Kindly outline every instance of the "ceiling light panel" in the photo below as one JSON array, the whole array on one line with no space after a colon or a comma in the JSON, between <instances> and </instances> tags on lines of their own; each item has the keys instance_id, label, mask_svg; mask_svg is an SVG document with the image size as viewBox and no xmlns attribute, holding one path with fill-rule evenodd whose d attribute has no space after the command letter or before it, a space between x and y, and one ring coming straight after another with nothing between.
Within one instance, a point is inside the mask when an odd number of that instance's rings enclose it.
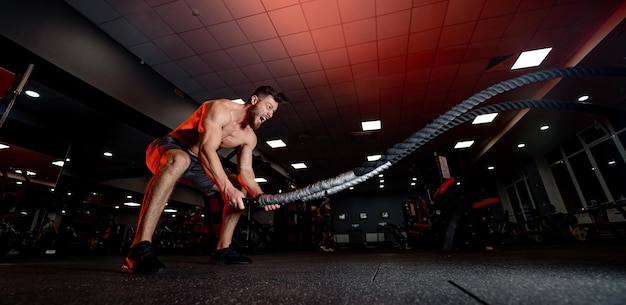
<instances>
[{"instance_id":1,"label":"ceiling light panel","mask_svg":"<svg viewBox=\"0 0 626 305\"><path fill-rule=\"evenodd\" d=\"M25 94L30 97L35 98L39 98L40 96L41 95L37 92L32 90L28 90L24 91Z\"/></svg>"},{"instance_id":2,"label":"ceiling light panel","mask_svg":"<svg viewBox=\"0 0 626 305\"><path fill-rule=\"evenodd\" d=\"M490 123L493 121L498 114L499 113L489 113L491 114L486 114L477 116L472 122L473 125Z\"/></svg>"},{"instance_id":3,"label":"ceiling light panel","mask_svg":"<svg viewBox=\"0 0 626 305\"><path fill-rule=\"evenodd\" d=\"M368 155L367 158L368 161L375 161L379 160L382 156L380 154L377 154L373 155Z\"/></svg>"},{"instance_id":4,"label":"ceiling light panel","mask_svg":"<svg viewBox=\"0 0 626 305\"><path fill-rule=\"evenodd\" d=\"M360 124L362 125L362 130L365 131L380 130L381 128L381 121L379 120L376 120L372 121L364 121Z\"/></svg>"},{"instance_id":5,"label":"ceiling light panel","mask_svg":"<svg viewBox=\"0 0 626 305\"><path fill-rule=\"evenodd\" d=\"M474 142L474 140L469 140L465 141L460 141L456 143L454 147L455 149L459 149L468 148L472 146Z\"/></svg>"},{"instance_id":6,"label":"ceiling light panel","mask_svg":"<svg viewBox=\"0 0 626 305\"><path fill-rule=\"evenodd\" d=\"M277 148L286 147L286 143L280 139L275 139L277 140L270 140L265 142L272 148Z\"/></svg>"},{"instance_id":7,"label":"ceiling light panel","mask_svg":"<svg viewBox=\"0 0 626 305\"><path fill-rule=\"evenodd\" d=\"M511 69L512 70L531 67L535 67L540 65L550 52L553 49L551 48L546 48L528 51L522 52L516 61L513 65Z\"/></svg>"},{"instance_id":8,"label":"ceiling light panel","mask_svg":"<svg viewBox=\"0 0 626 305\"><path fill-rule=\"evenodd\" d=\"M302 162L298 163L292 163L291 166L295 169L306 169L307 167L305 163L301 163Z\"/></svg>"}]
</instances>

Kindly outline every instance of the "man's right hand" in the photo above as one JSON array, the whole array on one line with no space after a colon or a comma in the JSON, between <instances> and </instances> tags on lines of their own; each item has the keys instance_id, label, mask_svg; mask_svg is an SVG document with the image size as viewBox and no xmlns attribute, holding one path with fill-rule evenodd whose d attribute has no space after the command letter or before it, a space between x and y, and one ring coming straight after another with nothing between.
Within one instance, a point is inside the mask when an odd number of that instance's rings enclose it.
<instances>
[{"instance_id":1,"label":"man's right hand","mask_svg":"<svg viewBox=\"0 0 626 305\"><path fill-rule=\"evenodd\" d=\"M229 207L238 210L243 210L246 208L244 204L243 199L245 196L241 191L236 188L232 186L225 188L225 190L220 194L222 194L222 198L225 204Z\"/></svg>"},{"instance_id":2,"label":"man's right hand","mask_svg":"<svg viewBox=\"0 0 626 305\"><path fill-rule=\"evenodd\" d=\"M244 198L244 204L248 207L258 208L262 206L263 211L270 211L278 209L283 205L279 204L261 204L259 199L260 199L260 197L258 198ZM270 195L260 195L263 197L267 197Z\"/></svg>"}]
</instances>

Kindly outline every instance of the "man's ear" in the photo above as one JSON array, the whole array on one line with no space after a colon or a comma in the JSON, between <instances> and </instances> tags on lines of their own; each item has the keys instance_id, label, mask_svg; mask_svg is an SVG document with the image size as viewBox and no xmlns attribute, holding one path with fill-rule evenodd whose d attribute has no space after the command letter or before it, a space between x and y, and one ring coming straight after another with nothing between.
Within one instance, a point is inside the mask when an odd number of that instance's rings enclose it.
<instances>
[{"instance_id":1,"label":"man's ear","mask_svg":"<svg viewBox=\"0 0 626 305\"><path fill-rule=\"evenodd\" d=\"M251 105L256 105L254 104L258 103L259 99L257 95L252 95L251 98Z\"/></svg>"}]
</instances>

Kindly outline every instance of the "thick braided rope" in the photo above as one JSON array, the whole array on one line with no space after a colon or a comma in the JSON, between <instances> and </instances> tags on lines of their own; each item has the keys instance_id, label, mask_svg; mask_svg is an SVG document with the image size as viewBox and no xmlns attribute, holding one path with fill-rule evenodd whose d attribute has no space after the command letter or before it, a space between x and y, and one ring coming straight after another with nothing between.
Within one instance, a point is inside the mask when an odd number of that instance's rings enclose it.
<instances>
[{"instance_id":1,"label":"thick braided rope","mask_svg":"<svg viewBox=\"0 0 626 305\"><path fill-rule=\"evenodd\" d=\"M462 123L454 121L461 117L470 109L496 95L524 85L555 78L595 76L616 77L626 76L626 67L570 67L566 68L557 68L530 73L495 84L465 100L440 116L420 130L401 142L388 149L381 159L375 162L366 162L361 166L332 178L320 181L303 188L286 193L263 197L258 200L261 205L270 204L283 204L300 200L307 200L318 199L331 192L338 192L351 186L365 181L381 171L386 169L447 130ZM514 107L511 103L508 107Z\"/></svg>"},{"instance_id":2,"label":"thick braided rope","mask_svg":"<svg viewBox=\"0 0 626 305\"><path fill-rule=\"evenodd\" d=\"M510 101L479 108L464 114L456 118L443 127L443 131L449 130L473 119L480 115L494 113L500 113L512 110L521 109L551 109L558 110L581 111L609 116L617 115L626 112L626 108L619 108L583 103L570 102L557 100L520 100L516 101Z\"/></svg>"},{"instance_id":3,"label":"thick braided rope","mask_svg":"<svg viewBox=\"0 0 626 305\"><path fill-rule=\"evenodd\" d=\"M376 162L366 162L360 167L354 169L355 174L359 175L374 169L382 162L390 162L394 164L424 144L438 136L443 132L442 127L480 103L485 101L496 95L524 85L554 78L569 77L598 76L609 76L613 77L620 76L626 76L626 67L571 67L567 68L558 68L535 72L495 84L467 99L440 116L420 130L401 142L388 149L381 159Z\"/></svg>"},{"instance_id":4,"label":"thick braided rope","mask_svg":"<svg viewBox=\"0 0 626 305\"><path fill-rule=\"evenodd\" d=\"M590 104L576 103L554 100L519 100L486 106L461 115L450 122L442 129L442 133L469 121L480 115L497 112L498 113L519 109L533 108L579 111L607 115L616 115L616 113L625 113L626 109L612 108ZM356 176L342 184L330 187L324 190L316 192L312 192L299 199L304 201L316 199L339 192L349 187L360 183L378 174L392 165L388 162L382 166L362 176ZM311 186L308 190L314 189ZM280 194L273 196L281 196Z\"/></svg>"}]
</instances>

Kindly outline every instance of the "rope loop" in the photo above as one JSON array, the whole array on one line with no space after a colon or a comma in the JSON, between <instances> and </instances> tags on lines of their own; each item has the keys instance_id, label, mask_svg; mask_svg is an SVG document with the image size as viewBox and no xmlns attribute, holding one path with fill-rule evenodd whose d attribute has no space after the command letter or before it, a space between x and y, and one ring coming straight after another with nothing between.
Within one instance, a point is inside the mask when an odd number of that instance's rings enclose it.
<instances>
[{"instance_id":1,"label":"rope loop","mask_svg":"<svg viewBox=\"0 0 626 305\"><path fill-rule=\"evenodd\" d=\"M308 200L321 198L330 191L335 193L355 184L360 183L377 173L388 168L436 137L448 130L470 120L480 114L526 108L545 108L589 111L611 113L605 108L585 104L547 100L534 101L530 100L523 100L492 105L470 112L469 111L477 105L497 95L528 84L555 78L562 78L596 76L609 77L626 77L626 67L617 67L567 67L550 69L533 72L494 84L463 101L435 119L420 130L414 133L408 138L386 150L384 155L377 162L366 162L351 171L339 175L287 193L263 197L259 199L260 204L282 204L304 199Z\"/></svg>"}]
</instances>

